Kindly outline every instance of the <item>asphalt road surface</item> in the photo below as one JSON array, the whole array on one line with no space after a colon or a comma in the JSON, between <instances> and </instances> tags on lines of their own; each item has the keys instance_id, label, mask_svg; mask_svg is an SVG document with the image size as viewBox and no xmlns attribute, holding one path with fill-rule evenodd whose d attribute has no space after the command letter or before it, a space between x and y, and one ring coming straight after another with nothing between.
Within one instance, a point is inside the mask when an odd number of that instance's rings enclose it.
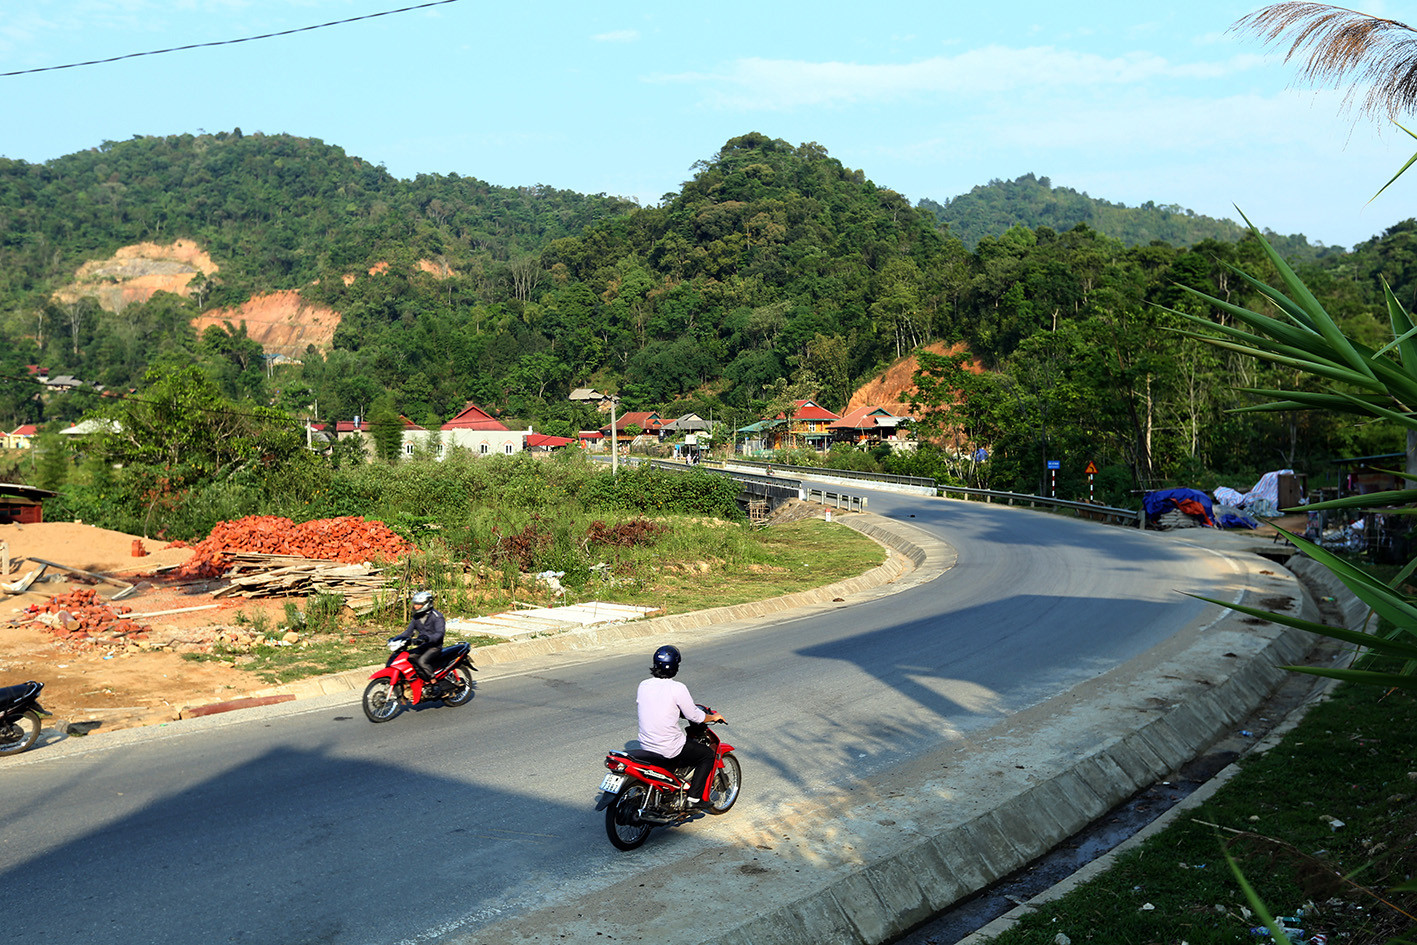
<instances>
[{"instance_id":1,"label":"asphalt road surface","mask_svg":"<svg viewBox=\"0 0 1417 945\"><path fill-rule=\"evenodd\" d=\"M594 805L605 750L634 738L634 692L657 641L509 664L481 674L476 697L468 706L407 712L387 724L369 724L352 694L65 742L0 762L0 875L6 887L6 940L90 945L247 943L270 945L477 941L480 928L633 878L643 869L672 869L725 843L741 843L753 824L771 824L820 792L867 780L1116 666L1191 624L1214 619L1218 611L1177 591L1228 597L1232 574L1223 557L1151 535L1013 508L869 492L871 511L912 524L952 544L959 562L936 580L869 602L674 638L685 652L680 680L730 719L722 733L743 760L744 794L731 814L655 833L641 850L626 855L611 848Z\"/></svg>"}]
</instances>

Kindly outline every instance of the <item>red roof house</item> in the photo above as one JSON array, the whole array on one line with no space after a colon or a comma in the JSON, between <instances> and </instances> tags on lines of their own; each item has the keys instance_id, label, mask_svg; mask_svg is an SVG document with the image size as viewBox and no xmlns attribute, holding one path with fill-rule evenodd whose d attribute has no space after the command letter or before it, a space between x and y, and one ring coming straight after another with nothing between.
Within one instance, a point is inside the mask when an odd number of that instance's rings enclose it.
<instances>
[{"instance_id":1,"label":"red roof house","mask_svg":"<svg viewBox=\"0 0 1417 945\"><path fill-rule=\"evenodd\" d=\"M838 441L854 443L873 443L896 436L901 423L912 418L895 415L883 407L864 406L848 411L842 418L831 424L830 428Z\"/></svg>"},{"instance_id":2,"label":"red roof house","mask_svg":"<svg viewBox=\"0 0 1417 945\"><path fill-rule=\"evenodd\" d=\"M441 430L466 430L506 431L510 429L474 403L469 401L459 413L441 426Z\"/></svg>"},{"instance_id":3,"label":"red roof house","mask_svg":"<svg viewBox=\"0 0 1417 945\"><path fill-rule=\"evenodd\" d=\"M617 416L615 423L616 436L623 436L628 427L635 426L645 433L658 433L663 424L662 420L656 412L650 411L631 411ZM608 436L611 428L608 424L600 431Z\"/></svg>"},{"instance_id":4,"label":"red roof house","mask_svg":"<svg viewBox=\"0 0 1417 945\"><path fill-rule=\"evenodd\" d=\"M795 403L790 415L780 414L775 419L788 421L764 433L772 439L772 448L792 448L803 446L815 449L824 449L832 439L831 424L840 419L837 415L810 400L800 400Z\"/></svg>"},{"instance_id":5,"label":"red roof house","mask_svg":"<svg viewBox=\"0 0 1417 945\"><path fill-rule=\"evenodd\" d=\"M574 438L555 436L551 435L530 433L524 437L524 448L528 450L547 451L563 447L576 442Z\"/></svg>"}]
</instances>

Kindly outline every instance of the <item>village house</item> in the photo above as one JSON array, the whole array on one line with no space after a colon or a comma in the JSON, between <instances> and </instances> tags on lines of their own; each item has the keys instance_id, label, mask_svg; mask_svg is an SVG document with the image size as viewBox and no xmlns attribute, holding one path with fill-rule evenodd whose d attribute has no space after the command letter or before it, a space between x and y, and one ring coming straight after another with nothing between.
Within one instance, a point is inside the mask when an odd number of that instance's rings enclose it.
<instances>
[{"instance_id":1,"label":"village house","mask_svg":"<svg viewBox=\"0 0 1417 945\"><path fill-rule=\"evenodd\" d=\"M762 439L766 449L796 449L803 448L825 451L833 440L831 424L840 419L837 415L810 400L798 400L791 410L772 419L773 425L762 430Z\"/></svg>"},{"instance_id":2,"label":"village house","mask_svg":"<svg viewBox=\"0 0 1417 945\"><path fill-rule=\"evenodd\" d=\"M616 437L623 440L628 438L627 430L632 427L637 428L641 433L655 436L658 440L662 438L663 421L655 411L631 411L616 417L614 427ZM608 424L600 430L608 438L611 434L611 426Z\"/></svg>"},{"instance_id":3,"label":"village house","mask_svg":"<svg viewBox=\"0 0 1417 945\"><path fill-rule=\"evenodd\" d=\"M906 439L901 425L911 421L911 417L894 415L883 407L865 406L848 411L844 416L830 425L834 441L861 446L872 446L885 442L894 446L903 445Z\"/></svg>"},{"instance_id":4,"label":"village house","mask_svg":"<svg viewBox=\"0 0 1417 945\"><path fill-rule=\"evenodd\" d=\"M442 425L438 431L406 428L404 434L404 454L411 455L419 445L442 457L448 448L462 448L478 455L511 455L524 449L525 438L534 432L530 427L525 430L512 430L481 407L469 401L459 413Z\"/></svg>"},{"instance_id":5,"label":"village house","mask_svg":"<svg viewBox=\"0 0 1417 945\"><path fill-rule=\"evenodd\" d=\"M589 388L578 388L573 390L567 398L572 402L594 406L603 413L609 410L612 402L618 402L618 398Z\"/></svg>"},{"instance_id":6,"label":"village house","mask_svg":"<svg viewBox=\"0 0 1417 945\"><path fill-rule=\"evenodd\" d=\"M38 433L38 428L32 424L23 424L11 432L0 436L0 448L7 449L28 449L32 447L32 442Z\"/></svg>"}]
</instances>

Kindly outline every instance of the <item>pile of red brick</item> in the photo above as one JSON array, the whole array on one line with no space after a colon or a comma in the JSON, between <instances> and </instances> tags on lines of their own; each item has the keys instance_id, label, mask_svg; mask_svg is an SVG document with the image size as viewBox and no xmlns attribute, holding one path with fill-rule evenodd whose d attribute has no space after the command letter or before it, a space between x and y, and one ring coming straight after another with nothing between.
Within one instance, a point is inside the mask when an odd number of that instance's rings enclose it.
<instances>
[{"instance_id":1,"label":"pile of red brick","mask_svg":"<svg viewBox=\"0 0 1417 945\"><path fill-rule=\"evenodd\" d=\"M36 624L65 642L76 645L113 643L146 639L151 628L118 616L131 612L131 608L123 605L110 606L93 589L79 589L55 596L45 603L32 605L25 612L35 616L46 613L56 616L52 621L35 621Z\"/></svg>"},{"instance_id":2,"label":"pile of red brick","mask_svg":"<svg viewBox=\"0 0 1417 945\"><path fill-rule=\"evenodd\" d=\"M399 559L415 550L411 544L394 533L384 523L351 516L312 520L297 525L287 518L272 516L250 516L219 524L206 539L194 546L195 555L175 573L182 579L212 578L220 576L230 567L229 552L253 552L288 555L347 563Z\"/></svg>"}]
</instances>

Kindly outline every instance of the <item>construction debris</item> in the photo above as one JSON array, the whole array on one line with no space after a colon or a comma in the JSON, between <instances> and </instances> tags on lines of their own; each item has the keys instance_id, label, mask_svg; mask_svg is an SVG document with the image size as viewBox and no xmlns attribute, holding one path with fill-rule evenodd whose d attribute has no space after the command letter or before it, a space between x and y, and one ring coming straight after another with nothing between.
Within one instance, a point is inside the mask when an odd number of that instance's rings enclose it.
<instances>
[{"instance_id":1,"label":"construction debris","mask_svg":"<svg viewBox=\"0 0 1417 945\"><path fill-rule=\"evenodd\" d=\"M218 524L206 539L194 546L194 556L175 573L185 579L220 577L230 568L237 552L296 557L324 562L354 563L398 559L416 550L411 544L394 533L384 523L353 516L314 520L297 524L286 518L273 516L250 516Z\"/></svg>"},{"instance_id":2,"label":"construction debris","mask_svg":"<svg viewBox=\"0 0 1417 945\"><path fill-rule=\"evenodd\" d=\"M213 592L213 598L236 596L248 598L302 596L325 594L342 597L346 605L357 614L364 615L376 609L378 596L389 583L382 570L364 562L356 564L340 564L332 561L287 555L244 552L227 552L223 558L229 562L228 585Z\"/></svg>"},{"instance_id":3,"label":"construction debris","mask_svg":"<svg viewBox=\"0 0 1417 945\"><path fill-rule=\"evenodd\" d=\"M42 605L33 605L26 609L21 620L42 626L63 642L78 647L110 645L145 640L151 627L123 619L122 615L131 611L127 606L110 607L93 589L80 589L55 596Z\"/></svg>"},{"instance_id":4,"label":"construction debris","mask_svg":"<svg viewBox=\"0 0 1417 945\"><path fill-rule=\"evenodd\" d=\"M52 567L65 572L81 576L97 582L106 583L120 588L119 593L113 596L114 600L122 599L129 596L135 592L134 585L106 575L72 567L32 556L28 560L43 566Z\"/></svg>"}]
</instances>

